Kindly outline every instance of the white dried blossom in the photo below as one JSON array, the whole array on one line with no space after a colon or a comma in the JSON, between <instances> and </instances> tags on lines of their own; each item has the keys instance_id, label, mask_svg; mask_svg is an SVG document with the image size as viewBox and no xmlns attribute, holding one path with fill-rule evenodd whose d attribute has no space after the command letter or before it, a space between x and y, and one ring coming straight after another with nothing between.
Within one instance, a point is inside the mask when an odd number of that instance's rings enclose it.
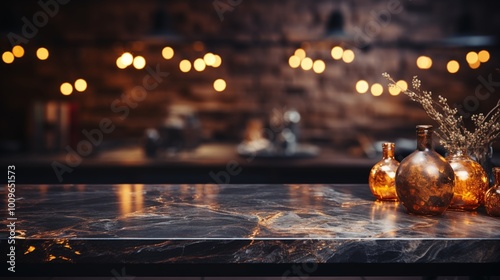
<instances>
[{"instance_id":1,"label":"white dried blossom","mask_svg":"<svg viewBox=\"0 0 500 280\"><path fill-rule=\"evenodd\" d=\"M421 82L416 75L412 80L412 87L416 90L404 89L397 85L396 83L388 73L381 74L390 82L389 86L398 88L413 101L418 102L423 108L429 117L435 121L438 125L436 133L440 139L440 143L449 151L453 151L465 149L470 151L472 155L478 158L483 157L488 151L489 147L500 135L500 99L496 105L489 113L485 115L481 113L477 114L472 114L471 118L474 128L470 130L466 128L463 121L463 117L458 114L458 109L449 107L447 99L438 94L437 101L432 98L432 91L420 91Z\"/></svg>"}]
</instances>

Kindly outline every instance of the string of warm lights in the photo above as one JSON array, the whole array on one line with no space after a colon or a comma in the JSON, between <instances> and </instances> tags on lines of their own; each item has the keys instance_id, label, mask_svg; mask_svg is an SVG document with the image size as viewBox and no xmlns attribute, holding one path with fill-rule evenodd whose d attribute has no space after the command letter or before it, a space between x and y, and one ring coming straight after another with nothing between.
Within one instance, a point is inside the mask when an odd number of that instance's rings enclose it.
<instances>
[{"instance_id":1,"label":"string of warm lights","mask_svg":"<svg viewBox=\"0 0 500 280\"><path fill-rule=\"evenodd\" d=\"M477 69L482 63L486 63L490 58L490 53L486 50L482 50L478 52L471 51L466 54L465 59L466 63L468 64L471 69ZM432 59L427 56L419 56L416 61L416 64L419 69L426 70L432 68ZM460 63L456 60L451 60L446 63L446 68L449 73L454 74L458 72L460 68Z\"/></svg>"},{"instance_id":2,"label":"string of warm lights","mask_svg":"<svg viewBox=\"0 0 500 280\"><path fill-rule=\"evenodd\" d=\"M136 56L134 57L130 52L126 52L116 59L116 64L119 69L124 69L131 65L135 68L139 70L143 69L146 65L146 61L144 57L142 56Z\"/></svg>"},{"instance_id":3,"label":"string of warm lights","mask_svg":"<svg viewBox=\"0 0 500 280\"><path fill-rule=\"evenodd\" d=\"M315 73L320 74L324 72L326 68L325 62L321 59L315 60L307 56L306 51L302 48L297 48L293 55L289 57L288 63L291 68L301 68L306 71L312 69ZM193 69L199 72L203 71L209 66L215 68L219 67L222 63L222 58L217 54L209 52L202 57L197 58L192 62L186 59L179 61L179 68L181 72L186 73ZM120 69L124 69L131 65L138 70L143 69L146 65L146 59L142 56L134 56L129 52L124 52L116 61L116 66ZM466 54L465 59L471 69L477 69L482 63L486 63L490 58L490 53L486 50L482 50L478 52L471 51ZM339 46L335 46L330 50L331 57L335 60L341 60L345 63L348 64L354 61L355 55L353 51L349 49L344 49ZM379 96L383 94L383 88L379 83L375 83L370 86L366 80L359 80L356 84L356 91L360 94L365 94L369 89L373 96ZM2 61L7 64L13 63L15 59L22 58L25 54L24 47L17 45L10 51L5 51L2 55ZM416 64L419 69L426 70L432 68L433 64L432 58L428 56L422 55L417 58ZM460 63L456 60L451 60L446 63L446 68L449 73L453 74L458 72L460 68ZM49 51L46 47L41 47L36 50L36 55L39 60L46 60L49 56ZM174 57L174 51L172 47L167 46L162 49L162 56L166 61ZM226 83L224 79L216 79L213 84L214 89L218 92L224 91L226 87ZM60 85L60 90L63 95L70 95L73 91L73 86L66 82ZM78 79L75 83L75 89L80 92L84 92L87 87L86 81L82 79ZM394 87L388 89L390 95L395 96L399 95L401 89ZM398 82L401 88L407 89L407 83L402 80ZM195 44L195 48L199 51L203 50L203 46Z\"/></svg>"},{"instance_id":4,"label":"string of warm lights","mask_svg":"<svg viewBox=\"0 0 500 280\"><path fill-rule=\"evenodd\" d=\"M5 64L9 64L13 63L15 59L20 58L21 58L25 55L25 51L23 47L19 45L17 45L13 47L11 51L5 51L2 55L2 60ZM45 60L49 57L49 53L47 49L43 47L37 48L36 55L39 60Z\"/></svg>"},{"instance_id":5,"label":"string of warm lights","mask_svg":"<svg viewBox=\"0 0 500 280\"><path fill-rule=\"evenodd\" d=\"M203 71L209 66L214 68L218 68L222 63L222 59L220 55L209 52L202 57L197 58L192 62L187 59L182 59L179 63L179 68L181 72L186 73L193 69L199 72ZM141 56L134 57L130 52L124 52L121 56L117 58L116 62L116 66L120 69L124 69L131 65L135 68L140 70L144 68L146 64L145 58ZM169 60L173 58L175 53L174 49L169 46L165 46L162 50L161 54L164 59ZM226 87L226 82L222 79L215 80L213 85L215 90L218 92L224 91ZM199 44L195 44L195 50L202 51L204 47Z\"/></svg>"},{"instance_id":6,"label":"string of warm lights","mask_svg":"<svg viewBox=\"0 0 500 280\"><path fill-rule=\"evenodd\" d=\"M205 70L207 66L218 68L222 63L222 59L220 55L208 52L201 58L195 59L193 63L186 59L180 60L179 67L182 73L188 73L192 68L199 72L201 72ZM146 59L142 56L139 55L134 57L130 52L125 52L116 59L116 66L120 69L124 69L131 65L138 70L143 69L146 65ZM61 94L67 96L72 94L74 90L81 92L85 91L87 88L87 82L83 79L77 79L74 84L74 87L70 82L65 82L60 85L60 90ZM19 45L13 47L11 51L5 51L2 55L2 61L7 64L13 63L16 58L20 58L25 55L25 51L23 47ZM214 81L213 86L215 91L220 92L225 90L227 85L224 79L219 78ZM36 54L37 58L42 61L48 59L49 55L48 49L44 47L37 48ZM162 49L162 57L166 60L172 59L175 53L173 47L167 46ZM317 62L311 63L311 67L315 67L315 71L324 71L325 66L323 61ZM194 46L201 51L200 44Z\"/></svg>"},{"instance_id":7,"label":"string of warm lights","mask_svg":"<svg viewBox=\"0 0 500 280\"><path fill-rule=\"evenodd\" d=\"M490 58L490 53L486 50L482 50L478 52L471 51L466 54L465 59L467 63L471 69L477 69L481 63L486 63ZM364 80L360 80L355 84L356 91L360 94L366 93L370 89L372 96L380 96L383 92L383 87L379 86L379 84L375 83L370 87L368 83ZM432 57L422 55L417 58L416 64L419 69L426 70L430 69L433 65ZM399 95L401 91L400 88L405 90L409 87L406 82L402 80L397 82L398 87L389 87L388 91L390 95L395 96ZM446 65L446 68L449 73L454 74L458 72L460 68L460 63L456 60L449 60ZM332 50L332 58L339 60L342 56L339 52L339 47L334 47Z\"/></svg>"},{"instance_id":8,"label":"string of warm lights","mask_svg":"<svg viewBox=\"0 0 500 280\"><path fill-rule=\"evenodd\" d=\"M12 51L7 51L2 54L2 60L7 64L11 64L17 58L21 58L25 55L25 51L23 47L19 45L17 45L12 48ZM70 82L65 82L60 85L60 90L61 94L66 95L71 95L73 91L73 86ZM44 47L41 47L36 50L36 55L38 59L42 61L48 59L49 53L48 49ZM74 89L79 92L85 91L87 87L87 82L83 79L77 79L74 83Z\"/></svg>"},{"instance_id":9,"label":"string of warm lights","mask_svg":"<svg viewBox=\"0 0 500 280\"><path fill-rule=\"evenodd\" d=\"M193 67L196 71L200 72L204 71L208 65L209 66L214 68L218 68L222 63L222 60L220 56L216 54L210 53L206 53L203 57L197 58L193 61L193 63L186 59L181 60L179 64L179 69L184 73L189 72Z\"/></svg>"},{"instance_id":10,"label":"string of warm lights","mask_svg":"<svg viewBox=\"0 0 500 280\"><path fill-rule=\"evenodd\" d=\"M324 72L326 68L325 62L321 60L317 60L313 62L311 58L307 56L306 52L303 48L299 48L288 58L288 63L290 67L295 69L299 67L306 71L313 69L314 72L319 74ZM490 53L486 50L482 50L477 53L473 51L466 54L466 61L471 69L477 69L481 63L487 62L490 58ZM341 60L347 64L353 62L355 58L355 53L349 49L344 49L340 46L335 46L330 50L331 57L335 60ZM359 80L356 84L356 90L360 95L370 91L373 96L379 96L383 94L383 86L378 83L375 83L370 86L366 80ZM431 57L423 55L416 58L416 64L419 69L425 70L430 69L433 65L433 61ZM449 73L453 74L458 72L460 68L460 63L456 60L451 60L446 63L446 68ZM401 88L393 87L388 88L388 91L391 96L395 96L399 95L401 91L400 88L407 89L407 83L401 80L397 82L400 87Z\"/></svg>"},{"instance_id":11,"label":"string of warm lights","mask_svg":"<svg viewBox=\"0 0 500 280\"><path fill-rule=\"evenodd\" d=\"M319 74L323 73L326 69L326 65L324 61L320 59L312 61L312 58L308 57L305 50L303 48L299 48L295 50L293 55L289 57L288 61L290 68L297 68L301 67L303 70L308 71L312 69L315 73ZM331 51L331 55L334 60L341 60L348 64L354 61L355 55L353 51L349 49L344 50L341 46L334 46Z\"/></svg>"},{"instance_id":12,"label":"string of warm lights","mask_svg":"<svg viewBox=\"0 0 500 280\"><path fill-rule=\"evenodd\" d=\"M202 57L197 58L192 62L187 59L182 59L179 63L179 68L181 72L186 73L193 69L198 72L204 71L208 67L218 68L222 63L222 59L220 55L209 52ZM219 78L214 81L213 86L215 91L220 92L224 91L226 87L226 83L224 79ZM199 52L203 49L198 46Z\"/></svg>"},{"instance_id":13,"label":"string of warm lights","mask_svg":"<svg viewBox=\"0 0 500 280\"><path fill-rule=\"evenodd\" d=\"M61 94L65 95L66 96L71 95L73 91L73 86L72 84L68 82L65 82L61 84L60 89ZM74 89L79 92L82 92L86 90L87 88L87 83L84 79L80 78L81 79L77 79L74 83Z\"/></svg>"},{"instance_id":14,"label":"string of warm lights","mask_svg":"<svg viewBox=\"0 0 500 280\"><path fill-rule=\"evenodd\" d=\"M368 92L370 89L370 93L374 96L378 96L382 95L384 90L383 86L379 83L374 83L370 86L368 82L365 80L358 80L355 86L356 90L359 94L364 94ZM404 90L406 90L408 87L407 83L403 80L400 80L395 83L399 86L397 87L389 87L388 89L389 93L391 96L395 96L399 95L401 91L400 88Z\"/></svg>"}]
</instances>

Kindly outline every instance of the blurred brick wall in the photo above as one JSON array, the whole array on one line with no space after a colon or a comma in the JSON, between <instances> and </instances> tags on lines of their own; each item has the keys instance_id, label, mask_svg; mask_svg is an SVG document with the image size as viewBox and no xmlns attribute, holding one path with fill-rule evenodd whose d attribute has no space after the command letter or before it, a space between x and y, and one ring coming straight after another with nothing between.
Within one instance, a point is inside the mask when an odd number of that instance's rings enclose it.
<instances>
[{"instance_id":1,"label":"blurred brick wall","mask_svg":"<svg viewBox=\"0 0 500 280\"><path fill-rule=\"evenodd\" d=\"M11 65L1 64L6 91L26 100L69 100L79 104L81 128L96 128L103 117L112 118L118 130L107 136L107 140L128 137L140 137L146 128L160 126L170 106L175 104L190 105L199 115L205 138L239 141L247 119L254 117L265 118L273 108L295 107L302 115L302 141L322 141L342 147L357 144L361 134L375 140L413 137L415 124L430 122L423 110L403 95L390 96L386 87L381 97L355 93L355 83L362 78L371 85L376 82L386 85L380 73L387 71L395 77L409 81L413 75L420 75L425 87L445 96L453 103L462 103L465 97L473 94L480 75L486 77L498 67L499 49L490 49L491 59L474 71L465 64L465 55L469 51L483 48L459 47L454 48L405 45L409 41L420 43L453 35L459 28L458 19L466 13L471 17L473 32L479 34L497 33L500 26L499 10L491 7L490 1L433 1L429 0L325 1L290 0L286 1L244 0L224 13L222 22L212 1L102 1L69 2L26 46L26 51L33 53L38 46L45 45L51 52L50 60L42 62L27 58ZM147 70L118 69L114 62L125 50L145 57L149 66L168 72L169 76L130 112L129 116L123 120L109 108L113 101L142 83ZM366 29L377 13L388 10L389 2L399 2L403 11L391 15L387 25L373 33L371 47L363 50L352 40L325 37L326 27L330 14L338 9L344 16L344 29L347 34ZM304 47L311 58L324 60L327 68L322 74L290 68L288 59L298 47ZM183 73L177 67L183 58L192 62L207 52L219 53L223 61L221 67ZM84 77L88 83L88 91L65 97L59 93L59 84L72 81ZM330 48L337 45L354 50L356 57L353 63L347 64L330 58ZM152 33L156 27L170 28L178 37L165 40L156 40ZM434 61L431 70L419 70L414 61L420 55L429 55ZM453 75L446 72L446 61L457 59L461 65L460 71ZM477 110L488 110L500 95L500 87ZM211 83L218 78L226 79L227 87L221 94L215 91ZM176 52L172 60L163 60L160 50L165 46L172 46ZM15 9L18 23L23 11L31 16L33 10ZM204 43L203 51L196 51L194 47L196 40ZM16 106L24 106L18 101L5 99ZM493 80L500 80L498 73L493 75ZM8 46L3 41L2 50Z\"/></svg>"}]
</instances>

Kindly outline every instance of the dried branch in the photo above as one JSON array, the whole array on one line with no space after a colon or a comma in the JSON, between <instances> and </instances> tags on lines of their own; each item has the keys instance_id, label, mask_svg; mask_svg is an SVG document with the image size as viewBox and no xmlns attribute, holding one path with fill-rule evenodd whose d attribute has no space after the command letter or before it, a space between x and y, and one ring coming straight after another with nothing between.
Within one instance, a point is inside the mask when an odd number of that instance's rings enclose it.
<instances>
[{"instance_id":1,"label":"dried branch","mask_svg":"<svg viewBox=\"0 0 500 280\"><path fill-rule=\"evenodd\" d=\"M438 94L437 101L433 99L431 92L420 90L421 82L415 75L412 80L413 90L401 88L392 78L387 72L382 74L389 82L389 86L398 88L413 101L420 104L430 118L434 120L438 125L436 133L440 139L440 143L449 151L454 151L463 149L467 149L477 158L488 151L490 145L500 136L500 99L494 108L485 116L481 113L472 115L471 119L474 125L473 131L468 130L465 126L463 121L463 117L458 114L458 109L449 107L447 99Z\"/></svg>"}]
</instances>

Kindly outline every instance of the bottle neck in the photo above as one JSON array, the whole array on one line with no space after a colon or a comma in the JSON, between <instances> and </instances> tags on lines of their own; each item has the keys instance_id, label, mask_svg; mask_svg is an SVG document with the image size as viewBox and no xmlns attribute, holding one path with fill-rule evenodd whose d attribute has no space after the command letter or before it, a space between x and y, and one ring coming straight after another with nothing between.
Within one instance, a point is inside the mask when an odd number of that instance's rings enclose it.
<instances>
[{"instance_id":1,"label":"bottle neck","mask_svg":"<svg viewBox=\"0 0 500 280\"><path fill-rule=\"evenodd\" d=\"M500 189L500 167L495 167L494 166L493 171L495 178L495 182L494 182L497 187L497 189Z\"/></svg>"},{"instance_id":2,"label":"bottle neck","mask_svg":"<svg viewBox=\"0 0 500 280\"><path fill-rule=\"evenodd\" d=\"M383 159L394 159L394 150L395 144L393 143L383 143L382 145Z\"/></svg>"},{"instance_id":3,"label":"bottle neck","mask_svg":"<svg viewBox=\"0 0 500 280\"><path fill-rule=\"evenodd\" d=\"M432 142L432 135L433 133L432 126L417 126L417 149L420 151L432 150L433 149Z\"/></svg>"}]
</instances>

